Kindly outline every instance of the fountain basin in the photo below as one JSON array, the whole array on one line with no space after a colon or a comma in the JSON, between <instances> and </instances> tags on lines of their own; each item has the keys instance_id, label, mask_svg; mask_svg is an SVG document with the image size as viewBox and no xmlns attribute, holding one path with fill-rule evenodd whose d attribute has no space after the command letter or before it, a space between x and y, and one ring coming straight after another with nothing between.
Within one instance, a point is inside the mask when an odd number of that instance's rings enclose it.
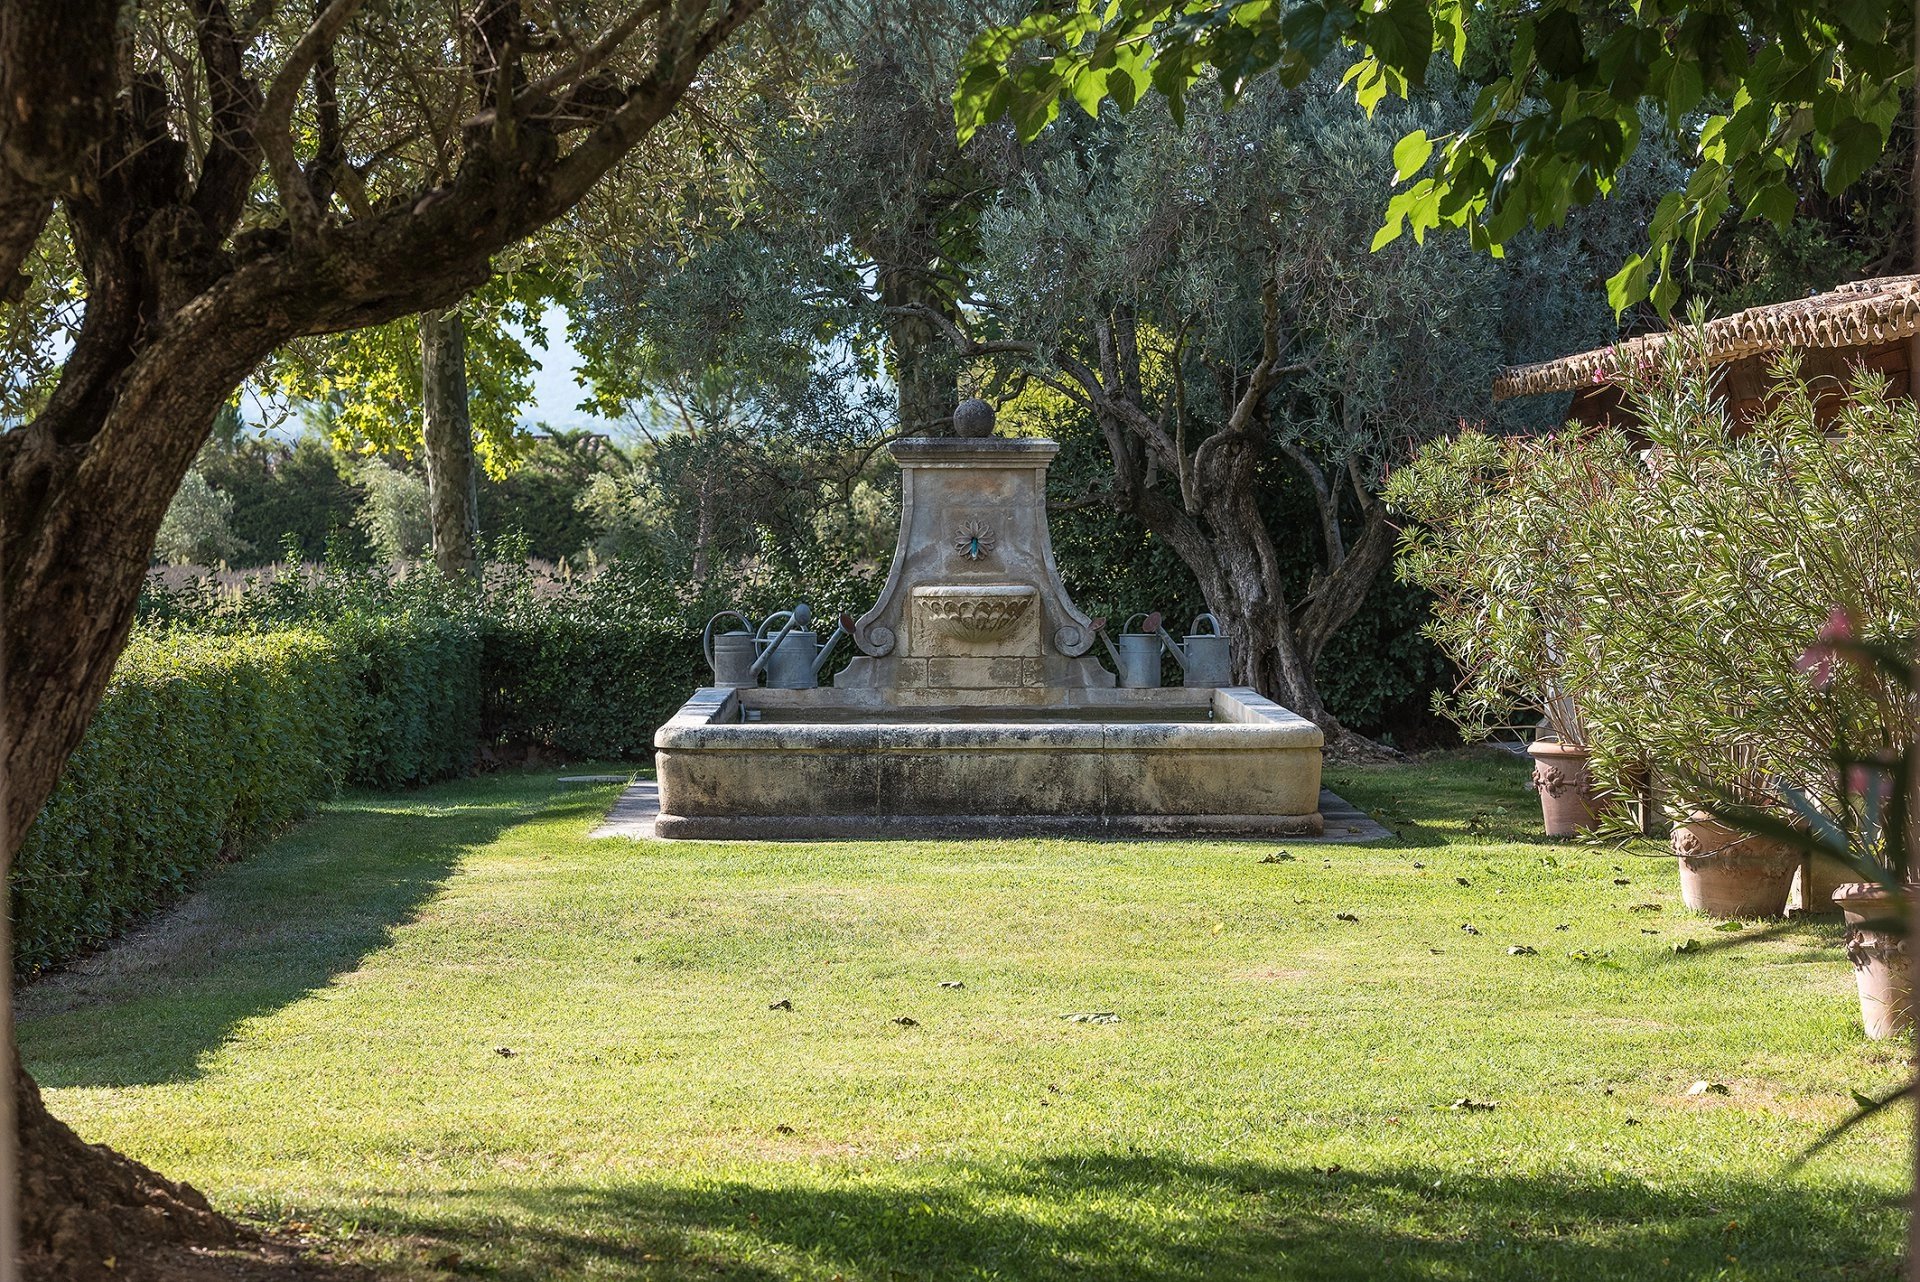
<instances>
[{"instance_id":1,"label":"fountain basin","mask_svg":"<svg viewBox=\"0 0 1920 1282\"><path fill-rule=\"evenodd\" d=\"M1315 725L1247 688L1094 689L1053 689L1045 702L992 703L974 691L954 702L873 689L700 689L654 736L662 808L654 829L660 838L745 839L1067 834L1318 835L1322 733Z\"/></svg>"}]
</instances>

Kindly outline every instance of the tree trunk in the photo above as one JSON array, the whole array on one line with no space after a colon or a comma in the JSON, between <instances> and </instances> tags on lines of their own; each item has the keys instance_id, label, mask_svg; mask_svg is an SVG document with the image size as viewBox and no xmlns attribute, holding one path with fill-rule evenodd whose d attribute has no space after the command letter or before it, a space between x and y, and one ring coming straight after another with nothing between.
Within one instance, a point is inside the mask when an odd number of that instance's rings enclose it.
<instances>
[{"instance_id":1,"label":"tree trunk","mask_svg":"<svg viewBox=\"0 0 1920 1282\"><path fill-rule=\"evenodd\" d=\"M123 1282L152 1275L156 1249L230 1246L247 1236L209 1207L204 1197L189 1185L173 1182L104 1146L88 1144L45 1110L38 1090L13 1051L9 1059L17 1087L14 1098L19 1140L19 1211L22 1243L20 1276L42 1282Z\"/></svg>"},{"instance_id":2,"label":"tree trunk","mask_svg":"<svg viewBox=\"0 0 1920 1282\"><path fill-rule=\"evenodd\" d=\"M910 435L932 435L949 428L958 399L959 359L948 336L931 321L909 314L890 313L888 321L889 367L896 383L900 427ZM950 305L921 273L894 267L882 267L878 276L882 302L887 308L924 307L945 314L951 311Z\"/></svg>"},{"instance_id":3,"label":"tree trunk","mask_svg":"<svg viewBox=\"0 0 1920 1282\"><path fill-rule=\"evenodd\" d=\"M424 312L419 315L423 403L423 446L434 561L441 572L452 579L472 576L477 560L478 520L476 471L467 382L464 320L457 308Z\"/></svg>"}]
</instances>

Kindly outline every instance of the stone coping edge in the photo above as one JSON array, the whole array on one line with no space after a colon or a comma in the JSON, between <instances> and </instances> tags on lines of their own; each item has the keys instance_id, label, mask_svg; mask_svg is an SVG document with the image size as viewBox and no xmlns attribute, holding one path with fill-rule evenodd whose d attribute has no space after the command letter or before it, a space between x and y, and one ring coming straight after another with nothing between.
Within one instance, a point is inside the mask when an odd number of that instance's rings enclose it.
<instances>
[{"instance_id":1,"label":"stone coping edge","mask_svg":"<svg viewBox=\"0 0 1920 1282\"><path fill-rule=\"evenodd\" d=\"M1037 750L1096 751L1171 750L1220 751L1320 750L1325 735L1316 725L1247 688L1222 688L1210 694L1217 720L1205 722L1075 721L1050 724L1044 720L1046 705L1018 708L1024 715L1003 721L776 722L756 724L721 721L732 713L740 691L711 687L698 690L655 734L654 747L669 751L732 750L815 751L819 752L1008 751ZM818 691L820 706L839 712L857 712L862 709L835 698L831 689ZM897 704L890 711L908 711Z\"/></svg>"},{"instance_id":2,"label":"stone coping edge","mask_svg":"<svg viewBox=\"0 0 1920 1282\"><path fill-rule=\"evenodd\" d=\"M1304 815L959 815L947 816L899 815L676 816L662 813L654 821L654 834L661 838L680 840L734 840L755 841L932 838L1009 838L1062 836L1263 836L1318 837L1324 835L1324 819L1318 811Z\"/></svg>"}]
</instances>

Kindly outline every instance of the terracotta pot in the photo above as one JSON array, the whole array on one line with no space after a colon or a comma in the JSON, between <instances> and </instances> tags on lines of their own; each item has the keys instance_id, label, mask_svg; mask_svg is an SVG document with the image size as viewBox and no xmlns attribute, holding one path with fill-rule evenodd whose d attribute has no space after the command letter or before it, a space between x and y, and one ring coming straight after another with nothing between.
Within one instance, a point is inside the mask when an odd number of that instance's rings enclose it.
<instances>
[{"instance_id":1,"label":"terracotta pot","mask_svg":"<svg viewBox=\"0 0 1920 1282\"><path fill-rule=\"evenodd\" d=\"M1834 901L1834 894L1844 886L1857 883L1859 873L1845 863L1828 855L1813 855L1804 858L1797 872L1788 903L1789 910L1813 913L1834 913L1840 911L1840 905Z\"/></svg>"},{"instance_id":2,"label":"terracotta pot","mask_svg":"<svg viewBox=\"0 0 1920 1282\"><path fill-rule=\"evenodd\" d=\"M1854 882L1841 887L1832 897L1845 914L1847 929L1846 951L1855 976L1865 1030L1869 1037L1879 1040L1903 1035L1911 1028L1913 1013L1912 973L1904 935L1864 924L1885 919L1902 911L1894 897L1880 884Z\"/></svg>"},{"instance_id":3,"label":"terracotta pot","mask_svg":"<svg viewBox=\"0 0 1920 1282\"><path fill-rule=\"evenodd\" d=\"M1537 740L1528 747L1535 764L1532 779L1541 801L1547 836L1569 836L1593 825L1596 817L1592 787L1588 769L1588 753L1584 748L1554 740Z\"/></svg>"},{"instance_id":4,"label":"terracotta pot","mask_svg":"<svg viewBox=\"0 0 1920 1282\"><path fill-rule=\"evenodd\" d=\"M1687 823L1675 825L1671 845L1679 861L1682 898L1688 907L1711 916L1734 919L1783 916L1801 857L1797 850L1733 830L1709 816L1695 812Z\"/></svg>"}]
</instances>

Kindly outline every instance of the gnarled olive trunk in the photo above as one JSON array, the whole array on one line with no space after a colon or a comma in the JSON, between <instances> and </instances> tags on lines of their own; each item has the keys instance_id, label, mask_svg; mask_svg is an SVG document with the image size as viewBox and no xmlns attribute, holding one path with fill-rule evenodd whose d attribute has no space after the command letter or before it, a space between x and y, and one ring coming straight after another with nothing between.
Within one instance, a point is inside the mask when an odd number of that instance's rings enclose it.
<instances>
[{"instance_id":1,"label":"gnarled olive trunk","mask_svg":"<svg viewBox=\"0 0 1920 1282\"><path fill-rule=\"evenodd\" d=\"M477 559L478 525L477 482L466 367L464 321L458 308L424 312L418 317L423 397L423 448L434 563L448 577L467 577L473 573Z\"/></svg>"}]
</instances>

